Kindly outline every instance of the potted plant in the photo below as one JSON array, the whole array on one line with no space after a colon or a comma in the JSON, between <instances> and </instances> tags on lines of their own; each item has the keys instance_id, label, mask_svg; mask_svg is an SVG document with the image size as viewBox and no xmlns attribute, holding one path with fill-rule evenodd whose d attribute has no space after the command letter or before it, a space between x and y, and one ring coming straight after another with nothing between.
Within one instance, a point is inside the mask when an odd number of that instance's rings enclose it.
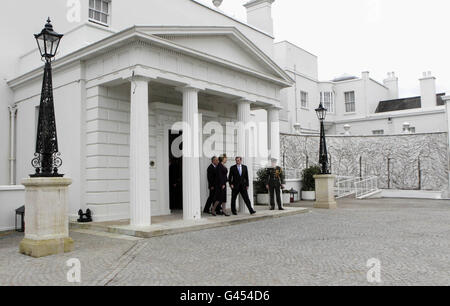
<instances>
[{"instance_id":1,"label":"potted plant","mask_svg":"<svg viewBox=\"0 0 450 306\"><path fill-rule=\"evenodd\" d=\"M282 201L284 205L286 205L291 204L290 199L291 198L290 191L285 189L282 192Z\"/></svg>"},{"instance_id":2,"label":"potted plant","mask_svg":"<svg viewBox=\"0 0 450 306\"><path fill-rule=\"evenodd\" d=\"M320 168L320 167L316 165L317 166L311 166L303 170L302 175L302 200L313 201L316 199L315 190L315 181L314 176L320 174L321 169Z\"/></svg>"},{"instance_id":3,"label":"potted plant","mask_svg":"<svg viewBox=\"0 0 450 306\"><path fill-rule=\"evenodd\" d=\"M257 204L265 205L269 205L270 200L269 193L266 187L266 183L268 178L269 173L267 168L263 168L257 171L257 179L254 186L255 193L257 194Z\"/></svg>"}]
</instances>

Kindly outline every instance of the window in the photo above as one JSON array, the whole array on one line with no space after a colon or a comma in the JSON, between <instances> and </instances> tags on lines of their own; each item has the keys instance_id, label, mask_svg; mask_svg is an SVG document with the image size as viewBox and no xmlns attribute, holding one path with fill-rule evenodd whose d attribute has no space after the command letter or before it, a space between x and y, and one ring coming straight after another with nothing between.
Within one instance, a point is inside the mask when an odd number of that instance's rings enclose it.
<instances>
[{"instance_id":1,"label":"window","mask_svg":"<svg viewBox=\"0 0 450 306\"><path fill-rule=\"evenodd\" d=\"M328 112L333 113L334 113L334 96L333 92L321 92L320 95L320 101L327 110Z\"/></svg>"},{"instance_id":2,"label":"window","mask_svg":"<svg viewBox=\"0 0 450 306\"><path fill-rule=\"evenodd\" d=\"M411 134L415 134L416 132L416 128L415 127L411 127L410 126L409 131Z\"/></svg>"},{"instance_id":3,"label":"window","mask_svg":"<svg viewBox=\"0 0 450 306\"><path fill-rule=\"evenodd\" d=\"M345 105L346 113L350 113L355 112L355 92L353 91L349 92L345 92Z\"/></svg>"},{"instance_id":4,"label":"window","mask_svg":"<svg viewBox=\"0 0 450 306\"><path fill-rule=\"evenodd\" d=\"M104 0L89 0L89 19L92 21L107 25L109 24L110 10L110 1Z\"/></svg>"},{"instance_id":5,"label":"window","mask_svg":"<svg viewBox=\"0 0 450 306\"><path fill-rule=\"evenodd\" d=\"M384 130L375 130L371 132L373 133L371 134L376 135L384 135Z\"/></svg>"},{"instance_id":6,"label":"window","mask_svg":"<svg viewBox=\"0 0 450 306\"><path fill-rule=\"evenodd\" d=\"M308 106L308 94L307 92L301 91L301 107L303 108L307 108Z\"/></svg>"}]
</instances>

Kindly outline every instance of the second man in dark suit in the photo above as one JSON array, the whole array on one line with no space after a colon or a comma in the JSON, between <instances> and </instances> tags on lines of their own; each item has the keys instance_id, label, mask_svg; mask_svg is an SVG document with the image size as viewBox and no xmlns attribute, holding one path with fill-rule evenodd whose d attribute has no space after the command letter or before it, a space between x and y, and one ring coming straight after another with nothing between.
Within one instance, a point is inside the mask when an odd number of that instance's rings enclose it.
<instances>
[{"instance_id":1,"label":"second man in dark suit","mask_svg":"<svg viewBox=\"0 0 450 306\"><path fill-rule=\"evenodd\" d=\"M232 190L231 208L233 215L237 215L236 204L236 200L240 193L248 209L251 214L255 214L256 213L252 207L250 199L249 200L248 190L250 182L249 183L248 167L242 164L242 157L236 157L236 165L232 166L230 170L228 181L230 186Z\"/></svg>"}]
</instances>

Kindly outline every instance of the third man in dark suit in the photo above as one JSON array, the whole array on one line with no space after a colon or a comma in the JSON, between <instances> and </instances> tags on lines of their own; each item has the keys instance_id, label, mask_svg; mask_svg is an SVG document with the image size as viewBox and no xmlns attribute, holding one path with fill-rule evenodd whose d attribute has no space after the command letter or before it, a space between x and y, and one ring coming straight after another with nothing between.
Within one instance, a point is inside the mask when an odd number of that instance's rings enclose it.
<instances>
[{"instance_id":1,"label":"third man in dark suit","mask_svg":"<svg viewBox=\"0 0 450 306\"><path fill-rule=\"evenodd\" d=\"M251 214L257 213L253 209L249 197L248 192L250 181L249 183L248 167L242 164L242 157L236 157L236 165L232 166L230 170L228 181L230 186L232 190L232 195L231 208L233 215L237 215L236 204L236 200L240 193L248 209Z\"/></svg>"},{"instance_id":2,"label":"third man in dark suit","mask_svg":"<svg viewBox=\"0 0 450 306\"><path fill-rule=\"evenodd\" d=\"M219 163L219 158L215 156L211 158L211 163L207 170L207 175L209 192L209 196L206 203L204 210L204 213L208 214L211 213L211 207L215 200L216 186L215 187L216 181L216 174L217 170L216 169ZM216 213L220 213L222 209L218 206Z\"/></svg>"}]
</instances>

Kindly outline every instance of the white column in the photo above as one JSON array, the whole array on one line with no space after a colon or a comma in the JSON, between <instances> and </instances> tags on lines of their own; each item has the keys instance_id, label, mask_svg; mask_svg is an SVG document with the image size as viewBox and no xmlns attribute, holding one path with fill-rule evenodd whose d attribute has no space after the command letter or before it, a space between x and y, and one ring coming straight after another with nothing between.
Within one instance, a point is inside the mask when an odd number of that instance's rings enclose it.
<instances>
[{"instance_id":1,"label":"white column","mask_svg":"<svg viewBox=\"0 0 450 306\"><path fill-rule=\"evenodd\" d=\"M130 128L130 224L134 226L151 226L151 206L150 183L149 138L149 119L148 80L140 77L134 77L131 82L131 105Z\"/></svg>"},{"instance_id":2,"label":"white column","mask_svg":"<svg viewBox=\"0 0 450 306\"><path fill-rule=\"evenodd\" d=\"M279 108L273 108L267 109L268 119L267 121L268 125L268 144L269 148L270 158L276 158L280 163L280 129L279 112Z\"/></svg>"},{"instance_id":3,"label":"white column","mask_svg":"<svg viewBox=\"0 0 450 306\"><path fill-rule=\"evenodd\" d=\"M15 105L10 105L8 106L10 113L10 159L9 157L10 165L10 185L14 185L16 184L15 177L15 159L16 161L15 154L15 131L17 110L17 106Z\"/></svg>"},{"instance_id":4,"label":"white column","mask_svg":"<svg viewBox=\"0 0 450 306\"><path fill-rule=\"evenodd\" d=\"M245 100L239 100L238 105L237 118L240 125L238 132L238 156L243 157L243 163L248 167L249 177L249 185L248 193L253 206L254 205L253 196L253 161L250 155L250 136L251 128L249 124L250 122L250 102ZM240 197L240 213L248 212L249 213L247 208L241 197Z\"/></svg>"},{"instance_id":5,"label":"white column","mask_svg":"<svg viewBox=\"0 0 450 306\"><path fill-rule=\"evenodd\" d=\"M184 87L179 89L183 95L183 122L184 126L183 133L183 215L184 220L201 220L201 215L200 179L200 164L199 160L200 156L199 131L198 98L198 93L199 89L191 87Z\"/></svg>"},{"instance_id":6,"label":"white column","mask_svg":"<svg viewBox=\"0 0 450 306\"><path fill-rule=\"evenodd\" d=\"M248 131L246 131L246 127L250 120L250 103L245 100L239 100L238 103L237 119L239 124L240 124L238 132L238 139L237 144L238 148L237 152L238 156L246 157L247 151L247 139Z\"/></svg>"},{"instance_id":7,"label":"white column","mask_svg":"<svg viewBox=\"0 0 450 306\"><path fill-rule=\"evenodd\" d=\"M446 114L447 132L448 142L447 146L448 166L448 188L447 192L448 192L447 196L450 197L450 95L447 95L442 98L446 106Z\"/></svg>"}]
</instances>

